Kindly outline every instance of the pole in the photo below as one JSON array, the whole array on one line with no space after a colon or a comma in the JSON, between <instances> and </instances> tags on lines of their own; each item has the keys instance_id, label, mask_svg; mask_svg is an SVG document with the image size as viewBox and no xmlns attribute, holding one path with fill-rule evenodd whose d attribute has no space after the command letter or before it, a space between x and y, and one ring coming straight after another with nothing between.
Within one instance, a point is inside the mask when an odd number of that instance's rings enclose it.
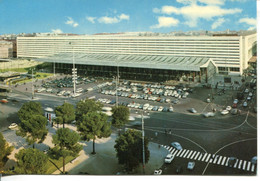
<instances>
[{"instance_id":1,"label":"pole","mask_svg":"<svg viewBox=\"0 0 260 181\"><path fill-rule=\"evenodd\" d=\"M33 67L32 69L32 99L34 99L34 89L33 80L34 82L33 75Z\"/></svg>"},{"instance_id":2,"label":"pole","mask_svg":"<svg viewBox=\"0 0 260 181\"><path fill-rule=\"evenodd\" d=\"M117 70L116 83L116 107L118 107L118 100L117 87L119 83L119 74L118 70L119 72L118 63L117 65Z\"/></svg>"},{"instance_id":3,"label":"pole","mask_svg":"<svg viewBox=\"0 0 260 181\"><path fill-rule=\"evenodd\" d=\"M75 67L74 54L74 47L72 47L73 49L73 72L72 70L73 76L72 74L73 78L73 84L74 82L73 89L74 87L73 93L75 97L76 91L76 74L77 76Z\"/></svg>"},{"instance_id":4,"label":"pole","mask_svg":"<svg viewBox=\"0 0 260 181\"><path fill-rule=\"evenodd\" d=\"M142 139L143 153L143 174L145 174L145 153L144 138L144 124L143 111L142 114Z\"/></svg>"}]
</instances>

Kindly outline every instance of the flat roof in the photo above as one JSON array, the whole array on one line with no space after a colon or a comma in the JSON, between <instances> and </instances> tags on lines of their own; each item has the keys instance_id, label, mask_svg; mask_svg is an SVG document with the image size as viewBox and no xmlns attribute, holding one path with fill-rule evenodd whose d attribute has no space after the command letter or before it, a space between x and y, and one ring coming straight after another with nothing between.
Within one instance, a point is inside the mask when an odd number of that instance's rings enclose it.
<instances>
[{"instance_id":1,"label":"flat roof","mask_svg":"<svg viewBox=\"0 0 260 181\"><path fill-rule=\"evenodd\" d=\"M125 55L103 54L91 54L75 53L74 58L76 64L92 65L109 66L129 67L136 68L164 69L169 70L197 71L200 71L200 68L207 66L210 61L213 62L211 58L188 57L167 56L167 55L163 56L153 55ZM52 56L43 58L38 58L34 60L38 61L45 62L66 63L73 64L73 53L62 53L60 54L56 54Z\"/></svg>"}]
</instances>

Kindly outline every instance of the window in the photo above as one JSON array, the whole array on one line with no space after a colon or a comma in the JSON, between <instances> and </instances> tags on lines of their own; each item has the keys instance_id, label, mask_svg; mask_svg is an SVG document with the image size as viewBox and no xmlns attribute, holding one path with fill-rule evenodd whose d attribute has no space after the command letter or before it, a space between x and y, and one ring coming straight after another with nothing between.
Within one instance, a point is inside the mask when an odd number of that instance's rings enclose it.
<instances>
[{"instance_id":1,"label":"window","mask_svg":"<svg viewBox=\"0 0 260 181\"><path fill-rule=\"evenodd\" d=\"M236 68L232 67L231 66L230 71L239 72L240 70L240 68Z\"/></svg>"}]
</instances>

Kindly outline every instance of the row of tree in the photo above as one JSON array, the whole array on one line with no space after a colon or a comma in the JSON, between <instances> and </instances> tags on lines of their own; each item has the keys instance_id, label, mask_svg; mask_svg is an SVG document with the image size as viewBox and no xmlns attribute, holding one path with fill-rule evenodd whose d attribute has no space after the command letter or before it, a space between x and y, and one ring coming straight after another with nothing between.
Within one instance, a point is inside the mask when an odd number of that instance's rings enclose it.
<instances>
[{"instance_id":1,"label":"row of tree","mask_svg":"<svg viewBox=\"0 0 260 181\"><path fill-rule=\"evenodd\" d=\"M63 124L62 128L58 128L55 135L52 136L52 141L55 146L51 148L48 154L51 157L56 159L63 158L63 173L65 173L65 158L68 156L77 156L78 154L83 148L78 142L81 140L88 141L93 140L93 149L92 153L95 154L95 140L98 138L105 138L111 136L111 122L108 122L108 116L101 112L102 108L102 104L89 99L78 101L75 109L73 105L66 102L62 105L55 108L56 117L53 121L57 124ZM15 156L17 160L17 166L15 169L15 173L31 174L43 174L47 172L45 166L49 159L42 151L35 149L35 144L40 143L44 141L48 133L46 126L48 120L43 115L43 110L39 102L26 102L17 113L21 121L18 127L16 134L25 138L29 145L33 145L33 148L20 150ZM116 139L116 145L114 146L117 153L119 164L124 164L127 170L129 171L138 166L142 161L142 137L140 132L129 130ZM118 106L112 108L112 125L118 128L120 128L128 122L130 113L128 108L124 106ZM0 158L4 164L12 149L5 144L5 150ZM76 119L77 132L71 130L65 127L65 124L70 123ZM145 163L149 160L148 140L145 137ZM1 146L5 143L0 142Z\"/></svg>"}]
</instances>

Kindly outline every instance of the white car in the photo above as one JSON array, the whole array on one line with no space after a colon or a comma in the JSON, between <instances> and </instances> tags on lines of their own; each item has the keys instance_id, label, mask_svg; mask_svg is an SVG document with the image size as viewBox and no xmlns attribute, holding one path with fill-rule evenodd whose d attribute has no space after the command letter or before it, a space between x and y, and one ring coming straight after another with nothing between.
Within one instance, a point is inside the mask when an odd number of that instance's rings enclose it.
<instances>
[{"instance_id":1,"label":"white car","mask_svg":"<svg viewBox=\"0 0 260 181\"><path fill-rule=\"evenodd\" d=\"M147 110L151 111L152 110L154 106L150 105L147 109Z\"/></svg>"},{"instance_id":2,"label":"white car","mask_svg":"<svg viewBox=\"0 0 260 181\"><path fill-rule=\"evenodd\" d=\"M175 157L171 154L168 154L165 159L165 163L171 163L174 158Z\"/></svg>"},{"instance_id":3,"label":"white car","mask_svg":"<svg viewBox=\"0 0 260 181\"><path fill-rule=\"evenodd\" d=\"M229 113L229 111L228 110L224 110L220 113L223 115L225 115Z\"/></svg>"},{"instance_id":4,"label":"white car","mask_svg":"<svg viewBox=\"0 0 260 181\"><path fill-rule=\"evenodd\" d=\"M252 97L253 96L252 92L249 92L249 96Z\"/></svg>"},{"instance_id":5,"label":"white car","mask_svg":"<svg viewBox=\"0 0 260 181\"><path fill-rule=\"evenodd\" d=\"M244 102L243 105L245 107L247 107L248 103L247 105L247 102Z\"/></svg>"},{"instance_id":6,"label":"white car","mask_svg":"<svg viewBox=\"0 0 260 181\"><path fill-rule=\"evenodd\" d=\"M189 170L193 170L195 166L195 162L188 162L187 169Z\"/></svg>"},{"instance_id":7,"label":"white car","mask_svg":"<svg viewBox=\"0 0 260 181\"><path fill-rule=\"evenodd\" d=\"M162 174L162 170L160 169L154 171L154 175L161 175Z\"/></svg>"},{"instance_id":8,"label":"white car","mask_svg":"<svg viewBox=\"0 0 260 181\"><path fill-rule=\"evenodd\" d=\"M189 112L193 113L197 113L197 111L193 108L192 108L188 110Z\"/></svg>"},{"instance_id":9,"label":"white car","mask_svg":"<svg viewBox=\"0 0 260 181\"><path fill-rule=\"evenodd\" d=\"M247 89L245 89L245 93L248 93L250 91Z\"/></svg>"},{"instance_id":10,"label":"white car","mask_svg":"<svg viewBox=\"0 0 260 181\"><path fill-rule=\"evenodd\" d=\"M234 102L232 103L237 104L238 103L238 99L234 99Z\"/></svg>"},{"instance_id":11,"label":"white car","mask_svg":"<svg viewBox=\"0 0 260 181\"><path fill-rule=\"evenodd\" d=\"M173 107L169 107L169 112L173 112Z\"/></svg>"},{"instance_id":12,"label":"white car","mask_svg":"<svg viewBox=\"0 0 260 181\"><path fill-rule=\"evenodd\" d=\"M251 99L250 95L249 97L248 95L247 100L250 101Z\"/></svg>"},{"instance_id":13,"label":"white car","mask_svg":"<svg viewBox=\"0 0 260 181\"><path fill-rule=\"evenodd\" d=\"M208 113L204 113L203 116L207 118L208 117L214 117L215 115L215 113L211 112L206 112Z\"/></svg>"},{"instance_id":14,"label":"white car","mask_svg":"<svg viewBox=\"0 0 260 181\"><path fill-rule=\"evenodd\" d=\"M7 128L12 129L13 129L17 127L19 126L15 123L13 123Z\"/></svg>"},{"instance_id":15,"label":"white car","mask_svg":"<svg viewBox=\"0 0 260 181\"><path fill-rule=\"evenodd\" d=\"M227 106L226 109L228 111L229 111L233 108L231 106Z\"/></svg>"},{"instance_id":16,"label":"white car","mask_svg":"<svg viewBox=\"0 0 260 181\"><path fill-rule=\"evenodd\" d=\"M160 112L163 110L163 106L160 106L158 109L159 113Z\"/></svg>"}]
</instances>

